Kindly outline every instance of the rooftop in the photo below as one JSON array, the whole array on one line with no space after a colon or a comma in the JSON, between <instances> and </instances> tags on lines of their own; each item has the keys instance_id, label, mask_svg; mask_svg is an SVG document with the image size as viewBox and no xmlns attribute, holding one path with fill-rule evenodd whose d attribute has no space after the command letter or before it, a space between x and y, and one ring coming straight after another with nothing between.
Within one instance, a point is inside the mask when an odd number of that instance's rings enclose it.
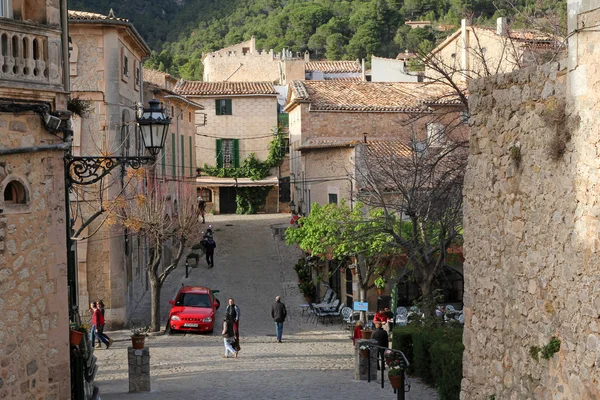
<instances>
[{"instance_id":1,"label":"rooftop","mask_svg":"<svg viewBox=\"0 0 600 400\"><path fill-rule=\"evenodd\" d=\"M450 93L447 86L429 83L389 82L359 82L333 80L329 81L295 81L291 82L292 102L310 102L310 111L338 111L361 112L391 112L424 111L429 104L459 104L458 98Z\"/></svg>"},{"instance_id":2,"label":"rooftop","mask_svg":"<svg viewBox=\"0 0 600 400\"><path fill-rule=\"evenodd\" d=\"M103 14L87 12L82 11L68 10L68 18L71 20L77 20L100 21L114 21L129 22L129 20L124 18L119 18L115 16L113 10L111 9L108 15L103 15Z\"/></svg>"},{"instance_id":3,"label":"rooftop","mask_svg":"<svg viewBox=\"0 0 600 400\"><path fill-rule=\"evenodd\" d=\"M182 79L174 89L177 94L184 95L211 96L216 95L220 95L224 96L229 95L277 95L272 83L266 82L214 82L192 81L183 81Z\"/></svg>"},{"instance_id":4,"label":"rooftop","mask_svg":"<svg viewBox=\"0 0 600 400\"><path fill-rule=\"evenodd\" d=\"M355 61L310 61L306 63L305 68L305 72L321 71L325 73L358 73L362 72L362 67L359 61L357 60Z\"/></svg>"}]
</instances>

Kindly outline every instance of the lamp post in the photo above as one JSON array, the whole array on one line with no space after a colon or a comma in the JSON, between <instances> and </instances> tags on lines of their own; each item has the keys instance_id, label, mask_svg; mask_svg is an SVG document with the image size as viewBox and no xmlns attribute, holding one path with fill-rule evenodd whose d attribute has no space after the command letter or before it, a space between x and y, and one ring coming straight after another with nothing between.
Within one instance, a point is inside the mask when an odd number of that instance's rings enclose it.
<instances>
[{"instance_id":1,"label":"lamp post","mask_svg":"<svg viewBox=\"0 0 600 400\"><path fill-rule=\"evenodd\" d=\"M77 308L77 274L74 244L72 237L72 223L70 215L70 193L73 185L92 185L107 175L115 168L122 165L137 169L152 162L160 152L164 145L171 119L165 114L160 102L154 99L149 101L149 108L144 108L138 111L136 121L139 133L150 156L73 156L69 149L64 157L65 167L65 183L66 191L65 196L66 208L65 206L67 229L67 269L69 293L69 313L72 320ZM72 135L72 131L68 128L67 133Z\"/></svg>"},{"instance_id":2,"label":"lamp post","mask_svg":"<svg viewBox=\"0 0 600 400\"><path fill-rule=\"evenodd\" d=\"M295 214L296 210L296 205L293 200L289 203L289 206L292 214Z\"/></svg>"}]
</instances>

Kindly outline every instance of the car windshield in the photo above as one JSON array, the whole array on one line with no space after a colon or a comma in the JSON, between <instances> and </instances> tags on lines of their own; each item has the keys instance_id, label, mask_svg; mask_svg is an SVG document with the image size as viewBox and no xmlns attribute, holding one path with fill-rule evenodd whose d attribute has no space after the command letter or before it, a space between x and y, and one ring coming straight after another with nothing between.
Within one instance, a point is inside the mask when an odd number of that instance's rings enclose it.
<instances>
[{"instance_id":1,"label":"car windshield","mask_svg":"<svg viewBox=\"0 0 600 400\"><path fill-rule=\"evenodd\" d=\"M178 298L175 305L179 306L200 307L210 308L211 306L210 299L208 294L188 293L182 293Z\"/></svg>"}]
</instances>

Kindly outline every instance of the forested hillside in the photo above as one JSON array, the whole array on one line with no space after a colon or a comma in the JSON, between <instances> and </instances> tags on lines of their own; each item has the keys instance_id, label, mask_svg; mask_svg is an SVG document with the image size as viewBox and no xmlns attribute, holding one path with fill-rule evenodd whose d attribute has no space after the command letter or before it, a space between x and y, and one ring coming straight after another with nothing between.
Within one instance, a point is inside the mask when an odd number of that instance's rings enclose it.
<instances>
[{"instance_id":1,"label":"forested hillside","mask_svg":"<svg viewBox=\"0 0 600 400\"><path fill-rule=\"evenodd\" d=\"M407 20L428 20L437 24L458 26L461 18L466 15L473 16L475 24L493 24L497 16L509 16L515 27L532 25L530 18L551 20L553 24L564 21L567 0L310 0L155 0L151 2L144 0L69 0L71 9L107 13L112 7L117 16L130 19L155 52L147 65L187 79L201 79L202 73L201 57L203 52L209 52L248 39L254 34L259 49L273 49L277 52L286 47L294 52L310 51L312 58L343 59L367 58L371 55L394 57L399 51L431 48L451 32L432 28L412 29L403 23Z\"/></svg>"}]
</instances>

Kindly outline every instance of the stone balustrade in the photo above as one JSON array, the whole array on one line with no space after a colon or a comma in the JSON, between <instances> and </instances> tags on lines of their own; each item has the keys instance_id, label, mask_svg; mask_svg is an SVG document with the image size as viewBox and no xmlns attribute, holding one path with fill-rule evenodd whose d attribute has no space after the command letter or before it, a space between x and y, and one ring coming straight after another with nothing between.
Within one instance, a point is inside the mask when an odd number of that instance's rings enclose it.
<instances>
[{"instance_id":1,"label":"stone balustrade","mask_svg":"<svg viewBox=\"0 0 600 400\"><path fill-rule=\"evenodd\" d=\"M61 53L61 39L60 30L43 25L6 19L0 19L0 79L17 82L21 85L25 83L61 85L62 77L60 65Z\"/></svg>"}]
</instances>

